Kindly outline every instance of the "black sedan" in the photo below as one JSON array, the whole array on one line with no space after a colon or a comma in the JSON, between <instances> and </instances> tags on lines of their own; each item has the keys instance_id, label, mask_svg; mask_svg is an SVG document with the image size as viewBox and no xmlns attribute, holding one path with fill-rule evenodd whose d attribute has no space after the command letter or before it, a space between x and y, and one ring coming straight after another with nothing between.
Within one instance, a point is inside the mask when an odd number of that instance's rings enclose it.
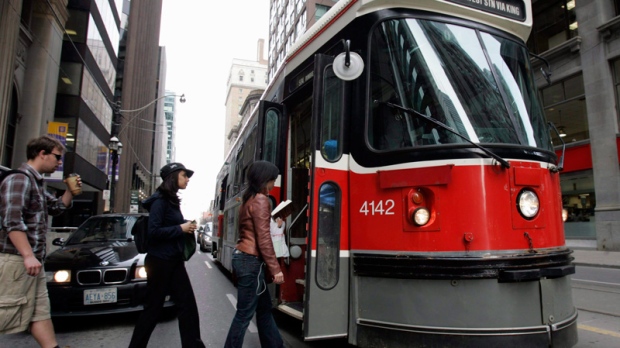
<instances>
[{"instance_id":1,"label":"black sedan","mask_svg":"<svg viewBox=\"0 0 620 348\"><path fill-rule=\"evenodd\" d=\"M147 275L144 265L145 254L139 254L133 241L131 229L140 214L107 214L90 217L66 239L58 238L51 243L61 247L46 257L45 266L52 316L64 316L87 315L126 312L142 310L145 296ZM174 305L168 298L165 306L169 307Z\"/></svg>"}]
</instances>

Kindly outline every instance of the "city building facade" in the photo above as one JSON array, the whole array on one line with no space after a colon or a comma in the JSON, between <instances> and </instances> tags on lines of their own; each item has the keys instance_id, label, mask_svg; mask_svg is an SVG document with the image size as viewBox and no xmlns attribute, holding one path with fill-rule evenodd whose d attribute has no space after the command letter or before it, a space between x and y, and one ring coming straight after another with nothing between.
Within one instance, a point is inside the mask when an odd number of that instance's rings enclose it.
<instances>
[{"instance_id":1,"label":"city building facade","mask_svg":"<svg viewBox=\"0 0 620 348\"><path fill-rule=\"evenodd\" d=\"M620 169L618 156L620 145L618 124L620 99L620 0L581 1L569 0L533 0L534 26L528 45L529 50L549 61L551 74L549 83L538 70L547 66L541 59L532 58L533 66L537 74L537 82L546 116L557 128L559 132L552 131L552 140L558 154L564 153L564 169L560 175L561 181L563 206L569 213L565 228L567 238L589 241L600 250L620 250ZM565 142L566 151L562 152L562 142Z\"/></svg>"},{"instance_id":2,"label":"city building facade","mask_svg":"<svg viewBox=\"0 0 620 348\"><path fill-rule=\"evenodd\" d=\"M176 155L176 120L177 98L175 97L176 93L171 91L166 91L166 95L164 108L165 114L165 129L166 133L165 146L165 163L169 163L174 162Z\"/></svg>"},{"instance_id":3,"label":"city building facade","mask_svg":"<svg viewBox=\"0 0 620 348\"><path fill-rule=\"evenodd\" d=\"M0 75L0 153L1 165L9 167L16 166L25 160L25 144L27 140L47 132L47 123L54 120L54 109L58 84L59 68L58 63L61 56L65 24L70 15L67 9L67 0L38 1L0 0Z\"/></svg>"},{"instance_id":4,"label":"city building facade","mask_svg":"<svg viewBox=\"0 0 620 348\"><path fill-rule=\"evenodd\" d=\"M301 35L325 14L338 0L271 0L270 4L268 65L269 77L273 77L286 56L289 50Z\"/></svg>"},{"instance_id":5,"label":"city building facade","mask_svg":"<svg viewBox=\"0 0 620 348\"><path fill-rule=\"evenodd\" d=\"M120 111L115 122L118 128L111 134L117 136L123 145L123 150L119 160L118 177L112 199L114 205L111 209L118 212L137 212L139 208L140 192L145 194L151 191L154 177L159 171L153 171L153 155L154 149L157 120L157 110L163 110L164 89L160 90L160 86L165 86L165 70L160 66L166 62L160 53L159 38L162 8L162 0L131 0L124 8L128 13L129 30L124 31L124 35L121 39L122 63L119 67L119 77L116 81L115 95L120 104Z\"/></svg>"},{"instance_id":6,"label":"city building facade","mask_svg":"<svg viewBox=\"0 0 620 348\"><path fill-rule=\"evenodd\" d=\"M239 130L243 123L243 117L241 110L248 95L258 93L262 94L268 83L267 62L264 56L264 40L259 38L257 49L257 57L256 61L237 59L233 59L229 74L226 88L227 92L225 104L225 135L224 152L223 156L225 157L238 135Z\"/></svg>"},{"instance_id":7,"label":"city building facade","mask_svg":"<svg viewBox=\"0 0 620 348\"><path fill-rule=\"evenodd\" d=\"M154 135L163 132L163 98L159 106L155 102L165 91L165 52L158 46L162 1L130 0L99 0L91 1L69 0L0 0L0 125L0 161L4 167L16 167L25 160L25 151L28 140L48 133L66 143L67 151L63 160L63 167L46 178L46 189L53 193L64 190L63 176L75 171L82 176L84 194L76 197L71 213L52 219L52 226L77 226L88 217L110 209L127 212L134 192L142 188L152 188L153 166L163 149ZM125 147L113 174L108 144L113 136L118 136ZM115 184L116 208L108 205L106 194ZM134 21L129 31L129 21Z\"/></svg>"}]
</instances>

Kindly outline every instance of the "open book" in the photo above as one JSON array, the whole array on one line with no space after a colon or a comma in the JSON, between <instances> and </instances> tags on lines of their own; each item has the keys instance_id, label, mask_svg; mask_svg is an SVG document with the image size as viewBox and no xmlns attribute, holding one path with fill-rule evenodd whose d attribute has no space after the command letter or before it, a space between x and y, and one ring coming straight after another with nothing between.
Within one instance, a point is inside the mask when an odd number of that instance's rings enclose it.
<instances>
[{"instance_id":1,"label":"open book","mask_svg":"<svg viewBox=\"0 0 620 348\"><path fill-rule=\"evenodd\" d=\"M292 209L293 209L291 200L287 200L283 201L273 210L271 214L273 219L279 218L284 219L289 215L292 213Z\"/></svg>"}]
</instances>

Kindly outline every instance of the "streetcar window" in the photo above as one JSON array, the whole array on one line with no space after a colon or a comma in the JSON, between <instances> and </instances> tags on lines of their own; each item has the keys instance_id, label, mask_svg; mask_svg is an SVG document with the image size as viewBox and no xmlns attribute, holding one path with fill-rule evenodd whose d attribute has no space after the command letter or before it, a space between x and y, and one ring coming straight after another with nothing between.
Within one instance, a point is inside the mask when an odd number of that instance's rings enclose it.
<instances>
[{"instance_id":1,"label":"streetcar window","mask_svg":"<svg viewBox=\"0 0 620 348\"><path fill-rule=\"evenodd\" d=\"M323 102L321 116L321 125L320 138L322 146L321 151L323 157L328 161L336 161L341 155L341 141L337 141L341 138L342 109L343 81L335 76L332 66L328 65L324 70L323 93L322 100Z\"/></svg>"},{"instance_id":2,"label":"streetcar window","mask_svg":"<svg viewBox=\"0 0 620 348\"><path fill-rule=\"evenodd\" d=\"M464 143L462 139L448 131L425 120L421 117L390 106L387 102L413 110L445 124L460 134L477 143L498 143L517 144L551 149L547 128L537 96L526 47L520 43L462 26L438 22L413 19L395 19L386 21L373 32L370 64L371 94L369 102L370 112L368 123L368 144L376 150L393 150L421 146Z\"/></svg>"},{"instance_id":3,"label":"streetcar window","mask_svg":"<svg viewBox=\"0 0 620 348\"><path fill-rule=\"evenodd\" d=\"M335 183L328 182L321 185L319 192L318 220L317 237L317 243L316 282L319 287L326 290L335 287L338 281L340 241L340 206L341 192L339 188Z\"/></svg>"},{"instance_id":4,"label":"streetcar window","mask_svg":"<svg viewBox=\"0 0 620 348\"><path fill-rule=\"evenodd\" d=\"M264 154L263 159L277 165L277 150L279 134L279 113L277 109L273 108L267 110L265 114L264 139Z\"/></svg>"}]
</instances>

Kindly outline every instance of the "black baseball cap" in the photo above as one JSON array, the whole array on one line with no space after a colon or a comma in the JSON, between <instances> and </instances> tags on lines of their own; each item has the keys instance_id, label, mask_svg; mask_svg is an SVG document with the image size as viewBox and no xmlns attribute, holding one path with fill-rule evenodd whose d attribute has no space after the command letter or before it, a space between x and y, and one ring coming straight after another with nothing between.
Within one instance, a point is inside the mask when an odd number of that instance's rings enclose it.
<instances>
[{"instance_id":1,"label":"black baseball cap","mask_svg":"<svg viewBox=\"0 0 620 348\"><path fill-rule=\"evenodd\" d=\"M170 175L172 173L179 170L183 170L185 171L188 178L192 176L194 173L194 171L187 169L182 163L174 162L172 163L166 164L165 166L160 169L160 175L162 179L164 179Z\"/></svg>"}]
</instances>

